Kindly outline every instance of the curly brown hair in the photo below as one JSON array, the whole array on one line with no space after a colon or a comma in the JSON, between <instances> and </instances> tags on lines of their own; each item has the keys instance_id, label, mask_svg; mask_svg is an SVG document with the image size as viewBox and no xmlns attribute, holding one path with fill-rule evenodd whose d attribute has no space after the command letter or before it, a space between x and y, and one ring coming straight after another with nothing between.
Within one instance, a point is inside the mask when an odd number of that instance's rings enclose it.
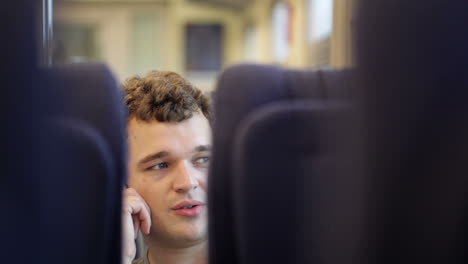
<instances>
[{"instance_id":1,"label":"curly brown hair","mask_svg":"<svg viewBox=\"0 0 468 264\"><path fill-rule=\"evenodd\" d=\"M156 120L160 122L180 122L188 119L192 117L194 113L201 112L211 122L211 112L209 99L202 91L195 87L177 73L166 71L152 71L143 77L135 76L126 80L123 85L125 93L124 101L128 111L128 119L135 118L139 120L146 121Z\"/></svg>"}]
</instances>

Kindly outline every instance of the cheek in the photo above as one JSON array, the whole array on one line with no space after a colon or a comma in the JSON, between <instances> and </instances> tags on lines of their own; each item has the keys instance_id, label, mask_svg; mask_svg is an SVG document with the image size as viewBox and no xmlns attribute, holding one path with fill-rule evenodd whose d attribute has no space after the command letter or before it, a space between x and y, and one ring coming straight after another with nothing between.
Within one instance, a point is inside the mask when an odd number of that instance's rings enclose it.
<instances>
[{"instance_id":1,"label":"cheek","mask_svg":"<svg viewBox=\"0 0 468 264\"><path fill-rule=\"evenodd\" d=\"M135 185L134 186L143 192L147 193L151 193L151 190L160 189L163 184L156 176L148 174L144 172L137 172L139 173L135 173L135 177L131 177L132 181Z\"/></svg>"},{"instance_id":2,"label":"cheek","mask_svg":"<svg viewBox=\"0 0 468 264\"><path fill-rule=\"evenodd\" d=\"M202 190L206 193L207 191L207 181L205 180L201 180L200 182L199 180L199 185Z\"/></svg>"},{"instance_id":3,"label":"cheek","mask_svg":"<svg viewBox=\"0 0 468 264\"><path fill-rule=\"evenodd\" d=\"M165 211L167 207L166 202L163 195L158 190L150 189L146 189L140 192L140 194L150 208L152 218L159 219L160 215L161 217L161 212Z\"/></svg>"},{"instance_id":4,"label":"cheek","mask_svg":"<svg viewBox=\"0 0 468 264\"><path fill-rule=\"evenodd\" d=\"M204 171L200 172L197 178L198 180L199 185L206 193L207 187L207 171Z\"/></svg>"},{"instance_id":5,"label":"cheek","mask_svg":"<svg viewBox=\"0 0 468 264\"><path fill-rule=\"evenodd\" d=\"M137 189L136 187L137 192L141 195L151 209L156 208L161 208L166 201L165 197L166 197L167 192L164 187L164 182L155 182L147 178L151 177L149 177L140 180Z\"/></svg>"}]
</instances>

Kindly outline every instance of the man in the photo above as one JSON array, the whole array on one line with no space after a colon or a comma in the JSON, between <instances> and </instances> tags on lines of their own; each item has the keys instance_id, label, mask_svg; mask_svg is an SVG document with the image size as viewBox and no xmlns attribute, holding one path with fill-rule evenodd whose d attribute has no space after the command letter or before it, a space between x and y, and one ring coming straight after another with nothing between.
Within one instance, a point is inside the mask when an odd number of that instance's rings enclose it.
<instances>
[{"instance_id":1,"label":"man","mask_svg":"<svg viewBox=\"0 0 468 264\"><path fill-rule=\"evenodd\" d=\"M134 262L138 264L193 263L191 264L207 263L207 227L206 184L211 145L210 111L208 98L176 73L152 71L143 78L135 77L129 79L124 83L126 105L128 109L128 133L129 155L128 167L129 175L129 188L124 191L123 223L124 241L124 264L131 263L136 253L134 240L141 229L148 251L142 257Z\"/></svg>"}]
</instances>

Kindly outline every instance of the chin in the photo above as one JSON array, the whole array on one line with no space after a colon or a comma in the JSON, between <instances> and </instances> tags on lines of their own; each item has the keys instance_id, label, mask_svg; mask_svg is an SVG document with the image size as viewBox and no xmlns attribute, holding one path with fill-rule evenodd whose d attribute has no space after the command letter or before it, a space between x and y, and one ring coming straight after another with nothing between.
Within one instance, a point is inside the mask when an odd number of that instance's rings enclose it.
<instances>
[{"instance_id":1,"label":"chin","mask_svg":"<svg viewBox=\"0 0 468 264\"><path fill-rule=\"evenodd\" d=\"M206 231L205 233L204 230L195 230L197 231L190 230L192 231L188 231L181 233L180 232L180 237L182 237L186 239L187 240L195 241L200 240L202 240L207 237Z\"/></svg>"},{"instance_id":2,"label":"chin","mask_svg":"<svg viewBox=\"0 0 468 264\"><path fill-rule=\"evenodd\" d=\"M182 241L184 241L188 243L195 243L206 240L207 236L206 227L191 226L187 226L187 227L182 228L176 232L175 231L174 237L177 237L177 240Z\"/></svg>"}]
</instances>

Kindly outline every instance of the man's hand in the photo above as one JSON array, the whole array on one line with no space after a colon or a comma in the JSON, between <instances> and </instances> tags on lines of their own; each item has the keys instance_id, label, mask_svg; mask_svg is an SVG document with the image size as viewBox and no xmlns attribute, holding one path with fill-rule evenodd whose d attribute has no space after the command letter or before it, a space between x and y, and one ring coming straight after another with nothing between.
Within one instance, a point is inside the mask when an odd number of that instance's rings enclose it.
<instances>
[{"instance_id":1,"label":"man's hand","mask_svg":"<svg viewBox=\"0 0 468 264\"><path fill-rule=\"evenodd\" d=\"M138 194L136 190L132 188L124 189L123 196L123 206L122 211L123 229L123 264L130 264L136 255L136 251L135 240L137 236L139 229L145 234L149 234L151 225L151 217L150 210L147 204L142 197Z\"/></svg>"}]
</instances>

